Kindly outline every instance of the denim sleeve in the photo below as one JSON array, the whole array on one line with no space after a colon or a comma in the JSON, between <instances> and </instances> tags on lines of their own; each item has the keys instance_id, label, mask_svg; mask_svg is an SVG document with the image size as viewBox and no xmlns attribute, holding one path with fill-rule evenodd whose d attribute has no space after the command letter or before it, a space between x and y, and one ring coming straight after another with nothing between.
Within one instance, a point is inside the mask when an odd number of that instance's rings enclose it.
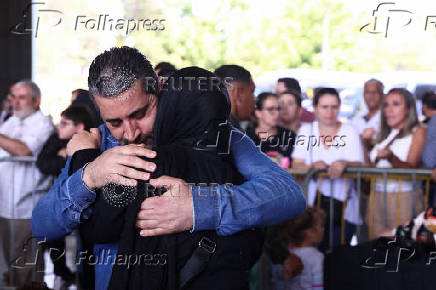
<instances>
[{"instance_id":1,"label":"denim sleeve","mask_svg":"<svg viewBox=\"0 0 436 290\"><path fill-rule=\"evenodd\" d=\"M204 187L192 186L194 217L194 231L203 230L216 230L219 235L230 235L239 231L255 227L269 226L298 215L306 209L306 202L301 190L295 179L263 153L255 145L252 140L236 129L232 129L231 148L235 165L247 181L241 185L237 186L220 185L213 187Z\"/></svg>"},{"instance_id":2,"label":"denim sleeve","mask_svg":"<svg viewBox=\"0 0 436 290\"><path fill-rule=\"evenodd\" d=\"M92 210L90 206L95 201L95 193L87 188L82 180L83 168L78 170L70 176L68 176L68 171L71 159L71 157L69 157L64 168L54 184L51 188L48 193L41 197L33 210L31 222L32 234L40 240L52 241L62 237L70 233L78 227L80 220L89 218Z\"/></svg>"},{"instance_id":3,"label":"denim sleeve","mask_svg":"<svg viewBox=\"0 0 436 290\"><path fill-rule=\"evenodd\" d=\"M422 161L425 168L432 168L430 169L436 168L436 152L434 148L436 148L436 117L432 117L427 127L427 131L426 140L424 148L422 155Z\"/></svg>"}]
</instances>

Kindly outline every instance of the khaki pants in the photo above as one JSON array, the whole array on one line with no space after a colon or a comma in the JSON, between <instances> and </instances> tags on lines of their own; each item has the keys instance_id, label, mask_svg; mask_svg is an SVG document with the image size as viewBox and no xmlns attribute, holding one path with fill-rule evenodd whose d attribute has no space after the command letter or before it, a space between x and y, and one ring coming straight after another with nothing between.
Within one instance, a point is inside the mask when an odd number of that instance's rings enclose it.
<instances>
[{"instance_id":1,"label":"khaki pants","mask_svg":"<svg viewBox=\"0 0 436 290\"><path fill-rule=\"evenodd\" d=\"M369 199L367 208L366 221L369 227L370 238L373 239L378 237L382 234L386 234L396 228L397 226L409 221L424 210L424 206L423 195L418 189L415 193L411 191L398 193L399 192L388 192L386 195L387 200L386 209L386 227L384 223L384 192L375 191L372 206L372 213L370 218L371 199ZM415 210L413 213L413 199L415 195Z\"/></svg>"},{"instance_id":2,"label":"khaki pants","mask_svg":"<svg viewBox=\"0 0 436 290\"><path fill-rule=\"evenodd\" d=\"M42 245L38 245L35 239L32 237L30 223L30 219L7 219L0 217L0 286L5 285L19 287L30 281L37 281L42 282L44 274L44 264L42 252ZM13 239L11 245L11 234L13 231Z\"/></svg>"}]
</instances>

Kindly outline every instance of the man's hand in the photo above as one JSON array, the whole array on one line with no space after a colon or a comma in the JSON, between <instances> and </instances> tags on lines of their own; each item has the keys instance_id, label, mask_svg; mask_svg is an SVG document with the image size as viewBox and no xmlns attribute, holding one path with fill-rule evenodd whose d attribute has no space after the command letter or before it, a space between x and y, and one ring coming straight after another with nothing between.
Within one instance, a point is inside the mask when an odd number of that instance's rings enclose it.
<instances>
[{"instance_id":1,"label":"man's hand","mask_svg":"<svg viewBox=\"0 0 436 290\"><path fill-rule=\"evenodd\" d=\"M150 180L150 184L157 188L165 188L168 190L161 196L149 197L142 202L140 211L137 216L136 226L141 229L140 236L154 236L180 232L191 229L193 225L193 215L192 194L190 186L183 180L167 176L162 176L158 178Z\"/></svg>"},{"instance_id":2,"label":"man's hand","mask_svg":"<svg viewBox=\"0 0 436 290\"><path fill-rule=\"evenodd\" d=\"M347 165L347 162L345 161L340 160L333 162L330 166L327 173L331 179L335 179L341 177Z\"/></svg>"},{"instance_id":3,"label":"man's hand","mask_svg":"<svg viewBox=\"0 0 436 290\"><path fill-rule=\"evenodd\" d=\"M141 179L146 181L151 177L149 172L153 172L156 168L156 165L152 162L148 162L140 158L140 156L144 156L150 158L156 157L156 152L146 148L144 144L129 144L131 145L117 146L105 151L93 161L88 164L84 169L83 176L83 181L88 188L92 190L100 188L109 183L115 183L130 186L137 186L137 179ZM136 169L142 169L148 172L143 172Z\"/></svg>"},{"instance_id":4,"label":"man's hand","mask_svg":"<svg viewBox=\"0 0 436 290\"><path fill-rule=\"evenodd\" d=\"M101 138L99 129L97 128L92 128L91 127L90 132L86 131L74 134L71 140L68 142L66 151L68 156L71 156L77 151L85 149L90 149L99 148L100 146L100 142Z\"/></svg>"}]
</instances>

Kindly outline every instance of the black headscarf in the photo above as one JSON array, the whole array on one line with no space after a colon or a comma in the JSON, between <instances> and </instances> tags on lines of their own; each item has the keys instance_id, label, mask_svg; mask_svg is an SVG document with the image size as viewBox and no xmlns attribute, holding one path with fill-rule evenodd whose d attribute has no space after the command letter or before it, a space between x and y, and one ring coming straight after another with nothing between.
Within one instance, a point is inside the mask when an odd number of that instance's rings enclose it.
<instances>
[{"instance_id":1,"label":"black headscarf","mask_svg":"<svg viewBox=\"0 0 436 290\"><path fill-rule=\"evenodd\" d=\"M210 72L197 67L189 67L180 70L166 81L159 97L158 110L154 125L153 136L153 147L158 148L159 146L177 143L186 145L192 149L192 145L196 145L199 140L202 145L210 144L215 144L219 130L225 130L229 127L224 125L230 113L231 107L229 98L222 83L218 84L215 82L216 76ZM228 139L229 135L228 132L220 137Z\"/></svg>"},{"instance_id":2,"label":"black headscarf","mask_svg":"<svg viewBox=\"0 0 436 290\"><path fill-rule=\"evenodd\" d=\"M138 211L143 200L156 193L145 182L139 182L137 198L126 207L121 209L112 206L103 199L102 194L98 194L91 219L82 225L81 234L88 244L119 241L118 255L125 258L150 254L153 258L152 264L143 262L132 265L116 262L113 268L109 289L178 289L178 274L197 246L201 238L206 235L217 243L217 250L214 254L207 269L189 284L189 289L204 289L208 284L220 281L237 289L248 287L247 273L251 265L256 259L262 242L254 231L241 232L234 236L218 237L214 231L203 231L187 232L155 237L141 237L135 226ZM228 149L231 130L226 121L230 112L230 102L222 85L218 87L211 72L196 67L189 67L178 71L162 90L158 97L158 106L153 132L153 148L157 153L157 157L151 161L157 164L157 169L153 174L153 178L166 175L182 179L189 183L242 184L243 178L233 167ZM251 247L252 251L243 258L243 251Z\"/></svg>"},{"instance_id":3,"label":"black headscarf","mask_svg":"<svg viewBox=\"0 0 436 290\"><path fill-rule=\"evenodd\" d=\"M87 107L91 110L92 114L93 122L93 127L97 127L101 125L103 122L102 117L101 119L100 113L95 104L91 99L89 92L89 91L81 89L79 89L77 95L76 99L72 102L72 105L83 105Z\"/></svg>"}]
</instances>

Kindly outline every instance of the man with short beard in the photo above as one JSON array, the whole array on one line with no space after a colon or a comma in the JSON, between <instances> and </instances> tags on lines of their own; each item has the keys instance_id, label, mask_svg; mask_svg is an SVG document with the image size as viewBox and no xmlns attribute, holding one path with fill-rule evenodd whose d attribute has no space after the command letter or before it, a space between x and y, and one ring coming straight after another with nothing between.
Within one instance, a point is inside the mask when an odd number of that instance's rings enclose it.
<instances>
[{"instance_id":1,"label":"man with short beard","mask_svg":"<svg viewBox=\"0 0 436 290\"><path fill-rule=\"evenodd\" d=\"M9 286L21 286L28 282L36 279L42 281L42 272L37 273L37 277L32 277L32 267L23 264L32 262L36 258L32 255L30 239L31 235L30 221L33 207L37 200L36 193L48 191L51 182L50 178L41 174L37 168L30 163L20 162L0 162L0 230L1 234L0 239L0 286L2 286L4 273L8 271L11 265L13 270L9 274ZM30 80L24 80L16 83L12 86L10 91L13 114L0 128L0 157L17 156L37 156L48 138L54 129L50 119L42 114L39 108L41 96L38 86ZM12 250L13 256L9 257Z\"/></svg>"}]
</instances>

